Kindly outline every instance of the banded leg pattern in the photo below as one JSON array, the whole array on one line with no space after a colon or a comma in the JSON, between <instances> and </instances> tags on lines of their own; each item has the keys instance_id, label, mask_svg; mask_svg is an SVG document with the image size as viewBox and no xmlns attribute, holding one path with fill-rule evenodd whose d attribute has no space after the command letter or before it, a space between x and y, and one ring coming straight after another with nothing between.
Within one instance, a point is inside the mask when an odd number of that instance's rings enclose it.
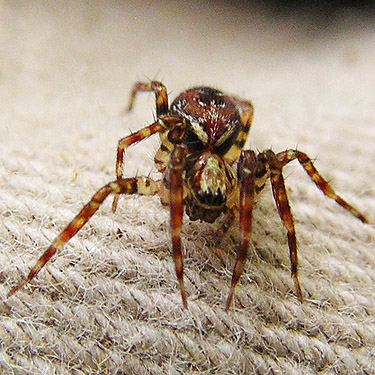
<instances>
[{"instance_id":1,"label":"banded leg pattern","mask_svg":"<svg viewBox=\"0 0 375 375\"><path fill-rule=\"evenodd\" d=\"M294 222L288 198L282 171L282 164L278 159L276 155L271 149L265 152L268 161L270 172L270 177L273 195L279 215L287 231L288 244L291 267L291 273L295 286L298 299L302 302L302 293L298 278L298 267L297 244Z\"/></svg>"},{"instance_id":2,"label":"banded leg pattern","mask_svg":"<svg viewBox=\"0 0 375 375\"><path fill-rule=\"evenodd\" d=\"M148 82L135 82L132 89L128 105L125 111L131 111L136 97L139 92L155 92L156 110L157 117L164 114L168 113L168 99L167 90L165 86L161 82L157 81L152 81Z\"/></svg>"},{"instance_id":3,"label":"banded leg pattern","mask_svg":"<svg viewBox=\"0 0 375 375\"><path fill-rule=\"evenodd\" d=\"M328 197L334 200L341 206L364 223L369 223L368 219L355 208L338 195L334 190L328 183L321 175L318 171L313 164L311 159L304 153L300 151L291 149L277 154L277 159L281 162L282 166L284 166L293 160L297 159L311 179L320 190Z\"/></svg>"},{"instance_id":4,"label":"banded leg pattern","mask_svg":"<svg viewBox=\"0 0 375 375\"><path fill-rule=\"evenodd\" d=\"M172 242L172 252L177 279L179 283L183 307L187 309L187 299L183 279L183 263L181 239L181 231L184 207L183 204L183 180L182 175L184 170L186 150L184 146L177 144L172 152L169 167L169 181L170 189L169 194L170 216L170 223Z\"/></svg>"},{"instance_id":5,"label":"banded leg pattern","mask_svg":"<svg viewBox=\"0 0 375 375\"><path fill-rule=\"evenodd\" d=\"M164 127L164 123L157 121L147 126L132 134L121 139L118 143L116 163L116 175L117 179L121 179L123 172L124 155L125 149L131 145L136 143L144 139L149 137L154 134L161 131ZM112 205L112 211L115 212L117 207L119 194L115 194L115 196Z\"/></svg>"},{"instance_id":6,"label":"banded leg pattern","mask_svg":"<svg viewBox=\"0 0 375 375\"><path fill-rule=\"evenodd\" d=\"M130 194L153 195L158 193L160 186L160 181L155 181L147 177L137 177L135 178L129 178L113 181L102 187L93 195L91 199L57 237L53 241L47 250L42 255L24 280L23 280L8 293L8 297L13 294L33 279L60 247L70 240L89 220L95 213L107 197L111 194Z\"/></svg>"},{"instance_id":7,"label":"banded leg pattern","mask_svg":"<svg viewBox=\"0 0 375 375\"><path fill-rule=\"evenodd\" d=\"M256 158L255 153L250 150L242 152L239 160L238 171L238 177L240 193L240 199L239 206L240 218L241 242L237 251L237 255L232 275L231 286L229 294L227 298L225 309L226 311L229 309L234 293L235 288L242 273L246 260L247 253L252 227L252 213L254 205L255 195L255 184Z\"/></svg>"}]
</instances>

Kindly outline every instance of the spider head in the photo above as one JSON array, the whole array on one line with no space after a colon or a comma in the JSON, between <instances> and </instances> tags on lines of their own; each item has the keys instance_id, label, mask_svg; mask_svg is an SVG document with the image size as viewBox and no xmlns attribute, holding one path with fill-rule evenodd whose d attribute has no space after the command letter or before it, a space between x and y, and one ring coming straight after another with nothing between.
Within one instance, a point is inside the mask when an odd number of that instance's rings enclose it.
<instances>
[{"instance_id":1,"label":"spider head","mask_svg":"<svg viewBox=\"0 0 375 375\"><path fill-rule=\"evenodd\" d=\"M187 159L186 181L188 193L185 199L186 211L191 220L196 220L200 219L210 223L214 222L223 210L234 186L235 180L233 172L231 168L219 155L209 152L205 152L201 154Z\"/></svg>"}]
</instances>

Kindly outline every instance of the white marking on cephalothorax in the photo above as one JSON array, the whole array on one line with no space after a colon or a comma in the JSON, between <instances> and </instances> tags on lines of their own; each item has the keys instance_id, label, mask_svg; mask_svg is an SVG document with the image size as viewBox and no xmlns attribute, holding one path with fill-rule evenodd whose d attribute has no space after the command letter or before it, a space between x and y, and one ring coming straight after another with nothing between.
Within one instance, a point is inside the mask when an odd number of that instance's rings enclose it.
<instances>
[{"instance_id":1,"label":"white marking on cephalothorax","mask_svg":"<svg viewBox=\"0 0 375 375\"><path fill-rule=\"evenodd\" d=\"M207 144L208 140L208 136L207 134L200 124L194 121L190 121L190 124L194 132L197 136L200 141L204 144Z\"/></svg>"}]
</instances>

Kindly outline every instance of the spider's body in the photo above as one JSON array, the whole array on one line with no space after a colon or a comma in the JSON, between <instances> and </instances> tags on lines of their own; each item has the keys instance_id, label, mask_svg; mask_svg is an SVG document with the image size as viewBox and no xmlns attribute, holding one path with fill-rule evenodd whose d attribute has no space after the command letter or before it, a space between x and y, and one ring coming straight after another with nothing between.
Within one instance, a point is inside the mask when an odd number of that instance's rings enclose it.
<instances>
[{"instance_id":1,"label":"spider's body","mask_svg":"<svg viewBox=\"0 0 375 375\"><path fill-rule=\"evenodd\" d=\"M162 203L169 206L173 257L184 307L188 307L183 280L183 271L182 248L180 235L184 206L190 220L202 220L212 224L222 213L225 219L221 227L222 233L228 229L234 218L239 217L241 237L233 272L231 287L226 304L226 310L230 305L234 291L244 266L251 233L252 213L256 196L261 192L267 179L270 179L273 194L280 217L287 230L288 242L291 265L291 271L298 297L302 301L302 294L297 275L297 250L294 223L283 179L282 168L296 158L320 190L362 221L367 222L366 218L358 211L337 195L313 165L311 159L303 152L290 149L276 154L270 149L257 154L252 150L243 150L253 118L253 107L251 102L227 95L217 90L207 87L196 87L182 92L169 107L166 88L161 82L153 81L148 83L136 82L133 88L128 109L132 108L135 97L139 91L151 91L155 93L157 118L155 122L119 141L117 152L116 171L117 179L99 189L77 215L55 239L31 270L27 277L11 290L9 295L14 293L34 277L58 249L78 232L97 210L108 195L115 194L112 209L116 210L119 194L159 195ZM162 179L155 181L148 177L123 178L122 173L124 152L127 147L156 133L160 133L161 145L155 156L155 165L162 174Z\"/></svg>"},{"instance_id":2,"label":"spider's body","mask_svg":"<svg viewBox=\"0 0 375 375\"><path fill-rule=\"evenodd\" d=\"M185 135L183 141L187 148L186 161L183 174L185 191L184 200L186 211L191 220L201 219L212 224L225 208L227 203L236 192L237 181L233 167L233 159L227 159L226 155L232 147L236 150L240 150L242 146L235 143L240 132L241 138L246 139L248 128L243 129L240 112L244 109L237 107L233 100L219 91L208 87L197 87L184 92L175 99L171 105L170 114L184 117L186 124ZM248 103L247 113L252 113L252 106ZM162 143L161 149L165 149L166 145ZM242 137L243 131L246 135Z\"/></svg>"}]
</instances>

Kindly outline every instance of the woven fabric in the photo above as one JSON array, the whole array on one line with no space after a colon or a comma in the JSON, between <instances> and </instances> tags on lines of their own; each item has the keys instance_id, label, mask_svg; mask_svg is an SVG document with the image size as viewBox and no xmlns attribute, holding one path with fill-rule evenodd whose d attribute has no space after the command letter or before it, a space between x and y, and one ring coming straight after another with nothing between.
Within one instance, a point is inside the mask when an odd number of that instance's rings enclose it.
<instances>
[{"instance_id":1,"label":"woven fabric","mask_svg":"<svg viewBox=\"0 0 375 375\"><path fill-rule=\"evenodd\" d=\"M39 256L99 187L113 179L117 140L153 121L154 103L153 94L139 95L132 113L122 116L132 82L156 77L165 83L172 98L191 85L208 84L255 102L255 117L247 145L256 151L271 148L276 152L297 147L315 160L315 165L343 197L375 222L375 145L375 29L360 19L338 17L331 30L320 31L312 20L272 17L259 9L232 9L229 4L216 2L214 6L196 2L145 2L2 2L0 17L0 265L0 374L375 374L375 294L374 227L362 223L320 193L296 161L284 168L287 188L295 220L299 251L299 276L305 300L302 304L297 300L290 270L286 233L276 211L270 188L266 188L254 211L252 246L229 313L223 311L240 234L236 223L223 238L216 238L217 224L190 222L185 215L182 232L189 311L183 310L172 259L168 212L157 197L121 197L116 214L112 214L109 198L87 225L53 257L32 283L7 300L6 294L30 269ZM157 178L152 159L159 143L156 136L131 148L126 156L125 176L146 175Z\"/></svg>"}]
</instances>

